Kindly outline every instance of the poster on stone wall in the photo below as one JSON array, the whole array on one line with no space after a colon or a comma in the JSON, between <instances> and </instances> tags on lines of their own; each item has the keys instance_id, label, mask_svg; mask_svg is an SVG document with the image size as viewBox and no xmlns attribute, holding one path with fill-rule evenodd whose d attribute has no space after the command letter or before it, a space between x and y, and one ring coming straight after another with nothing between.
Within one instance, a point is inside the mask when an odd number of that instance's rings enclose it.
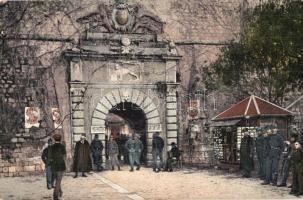
<instances>
[{"instance_id":1,"label":"poster on stone wall","mask_svg":"<svg viewBox=\"0 0 303 200\"><path fill-rule=\"evenodd\" d=\"M41 110L37 107L25 107L25 128L30 128L34 126L37 127L39 127L40 111Z\"/></svg>"},{"instance_id":2,"label":"poster on stone wall","mask_svg":"<svg viewBox=\"0 0 303 200\"><path fill-rule=\"evenodd\" d=\"M194 119L195 119L199 118L200 112L200 100L198 99L190 99L189 102L188 112L188 116L189 120Z\"/></svg>"},{"instance_id":3,"label":"poster on stone wall","mask_svg":"<svg viewBox=\"0 0 303 200\"><path fill-rule=\"evenodd\" d=\"M62 119L61 114L59 108L52 108L52 117L54 125L54 128L57 129L61 129L62 127Z\"/></svg>"}]
</instances>

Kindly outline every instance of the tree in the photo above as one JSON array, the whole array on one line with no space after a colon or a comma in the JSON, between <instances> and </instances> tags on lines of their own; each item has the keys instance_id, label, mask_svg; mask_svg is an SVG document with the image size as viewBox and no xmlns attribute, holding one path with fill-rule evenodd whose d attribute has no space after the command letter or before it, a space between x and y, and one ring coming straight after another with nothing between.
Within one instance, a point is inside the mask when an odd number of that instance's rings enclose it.
<instances>
[{"instance_id":1,"label":"tree","mask_svg":"<svg viewBox=\"0 0 303 200\"><path fill-rule=\"evenodd\" d=\"M252 93L263 97L271 101L279 104L283 104L283 98L291 91L303 88L303 34L303 2L299 1L293 1L290 0L282 2L271 1L257 7L250 13L242 36L239 42L231 42L231 44L222 48L222 54L214 64L214 72L222 83L228 86L231 86L248 93Z\"/></svg>"}]
</instances>

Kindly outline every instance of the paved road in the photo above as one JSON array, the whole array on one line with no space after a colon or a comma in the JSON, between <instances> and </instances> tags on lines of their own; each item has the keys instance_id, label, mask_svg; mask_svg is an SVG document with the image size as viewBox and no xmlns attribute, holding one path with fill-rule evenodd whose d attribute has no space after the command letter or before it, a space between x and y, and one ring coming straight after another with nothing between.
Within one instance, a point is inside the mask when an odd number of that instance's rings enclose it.
<instances>
[{"instance_id":1,"label":"paved road","mask_svg":"<svg viewBox=\"0 0 303 200\"><path fill-rule=\"evenodd\" d=\"M143 168L139 171L129 172L127 167L123 167L121 171L107 171L99 173L92 173L86 178L81 177L74 179L72 174L66 174L63 179L62 183L64 200L88 200L92 199L97 200L183 200L216 199L299 199L295 197L288 195L289 188L279 188L271 186L261 186L259 179L244 179L240 176L235 174L227 174L217 171L208 171L186 170L175 172L165 172L155 173L149 168ZM46 190L45 176L33 176L29 177L0 178L0 200L43 200L52 199L52 190Z\"/></svg>"}]
</instances>

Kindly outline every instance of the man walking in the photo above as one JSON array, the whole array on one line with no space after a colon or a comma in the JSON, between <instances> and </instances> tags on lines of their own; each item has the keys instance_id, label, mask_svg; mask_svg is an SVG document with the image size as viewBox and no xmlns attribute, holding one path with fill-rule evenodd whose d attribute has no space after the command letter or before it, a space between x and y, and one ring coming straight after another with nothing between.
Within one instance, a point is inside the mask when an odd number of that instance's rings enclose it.
<instances>
[{"instance_id":1,"label":"man walking","mask_svg":"<svg viewBox=\"0 0 303 200\"><path fill-rule=\"evenodd\" d=\"M162 138L161 139L160 134L161 133L157 132L153 135L152 145L152 149L153 165L153 171L157 172L161 171L161 170L163 163L163 156L162 154L164 146L164 142ZM159 164L158 160L159 158L160 162Z\"/></svg>"},{"instance_id":2,"label":"man walking","mask_svg":"<svg viewBox=\"0 0 303 200\"><path fill-rule=\"evenodd\" d=\"M140 168L140 159L141 153L143 149L143 145L142 143L135 134L132 134L132 137L126 142L125 147L127 150L129 154L129 160L131 168L130 171L133 172L134 170L134 166L136 163L137 167L136 170L139 170Z\"/></svg>"},{"instance_id":3,"label":"man walking","mask_svg":"<svg viewBox=\"0 0 303 200\"><path fill-rule=\"evenodd\" d=\"M100 142L98 134L95 134L95 136L91 144L91 149L93 160L93 162L96 167L97 171L101 171L103 170L102 163L102 157L103 145L101 141Z\"/></svg>"},{"instance_id":4,"label":"man walking","mask_svg":"<svg viewBox=\"0 0 303 200\"><path fill-rule=\"evenodd\" d=\"M61 143L61 135L57 133L53 135L53 137L55 141L55 144L51 146L50 159L51 167L54 174L55 182L55 187L53 193L53 198L54 200L58 200L60 196L61 198L63 194L63 192L61 187L61 183L63 176L63 174L66 169L65 161L66 155L66 149L64 145L62 144Z\"/></svg>"},{"instance_id":5,"label":"man walking","mask_svg":"<svg viewBox=\"0 0 303 200\"><path fill-rule=\"evenodd\" d=\"M51 138L49 138L47 144L46 142L46 146L43 151L41 158L45 165L46 177L47 184L47 188L50 189L54 188L54 174L51 167L50 156L51 151L51 147L53 143Z\"/></svg>"},{"instance_id":6,"label":"man walking","mask_svg":"<svg viewBox=\"0 0 303 200\"><path fill-rule=\"evenodd\" d=\"M115 140L114 141L113 135L111 135L107 145L107 149L110 163L111 169L112 170L114 170L114 166L116 165L118 169L119 172L120 170L120 165L118 159L119 149L118 145Z\"/></svg>"},{"instance_id":7,"label":"man walking","mask_svg":"<svg viewBox=\"0 0 303 200\"><path fill-rule=\"evenodd\" d=\"M251 176L251 171L252 171L254 167L253 156L253 152L254 148L253 141L252 137L250 136L247 128L246 128L242 131L244 131L244 135L241 141L240 150L240 169L244 170L242 171L244 172L243 177L248 178L252 177Z\"/></svg>"},{"instance_id":8,"label":"man walking","mask_svg":"<svg viewBox=\"0 0 303 200\"><path fill-rule=\"evenodd\" d=\"M85 134L82 134L80 138L80 141L77 142L75 147L74 158L73 169L75 173L74 179L78 177L78 172L82 172L82 176L84 177L88 177L85 174L85 172L89 172L91 170L92 166L90 155L90 147L88 142L86 139Z\"/></svg>"}]
</instances>

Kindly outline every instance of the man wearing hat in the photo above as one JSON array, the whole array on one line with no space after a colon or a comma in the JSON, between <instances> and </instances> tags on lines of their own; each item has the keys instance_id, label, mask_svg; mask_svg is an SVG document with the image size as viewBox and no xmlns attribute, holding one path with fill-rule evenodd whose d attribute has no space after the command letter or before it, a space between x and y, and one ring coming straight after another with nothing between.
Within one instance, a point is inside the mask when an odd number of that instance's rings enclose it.
<instances>
[{"instance_id":1,"label":"man wearing hat","mask_svg":"<svg viewBox=\"0 0 303 200\"><path fill-rule=\"evenodd\" d=\"M52 172L50 159L51 147L53 143L52 139L50 138L49 138L47 143L46 144L41 157L43 162L44 162L45 166L46 175L47 187L49 189L54 188L54 173Z\"/></svg>"},{"instance_id":2,"label":"man wearing hat","mask_svg":"<svg viewBox=\"0 0 303 200\"><path fill-rule=\"evenodd\" d=\"M74 156L73 171L74 169L75 174L74 178L77 178L78 176L78 172L82 172L82 176L85 177L86 177L85 172L87 172L91 171L92 167L92 164L90 156L90 146L86 138L85 134L82 134L80 138L80 141L77 142L75 147Z\"/></svg>"},{"instance_id":3,"label":"man wearing hat","mask_svg":"<svg viewBox=\"0 0 303 200\"><path fill-rule=\"evenodd\" d=\"M283 150L283 139L281 135L276 131L278 131L277 126L278 125L274 124L270 127L272 134L269 140L270 151L269 152L269 157L266 173L267 177L265 182L263 184L265 185L270 183L271 181L274 186L277 186L278 170L279 165L279 161L281 154Z\"/></svg>"},{"instance_id":4,"label":"man wearing hat","mask_svg":"<svg viewBox=\"0 0 303 200\"><path fill-rule=\"evenodd\" d=\"M65 161L66 157L66 149L64 145L62 144L61 143L61 135L58 133L57 133L53 135L55 142L51 147L50 157L51 167L54 174L55 180L55 187L53 193L53 198L54 200L58 200L63 194L61 187L61 183L63 176L63 174L66 169Z\"/></svg>"},{"instance_id":5,"label":"man wearing hat","mask_svg":"<svg viewBox=\"0 0 303 200\"><path fill-rule=\"evenodd\" d=\"M144 147L143 148L143 143L139 140L137 135L136 134L132 134L132 137L126 142L125 147L127 150L129 154L129 160L131 168L130 171L133 172L134 170L134 166L136 163L137 167L136 170L139 170L140 168L140 159L141 153Z\"/></svg>"},{"instance_id":6,"label":"man wearing hat","mask_svg":"<svg viewBox=\"0 0 303 200\"><path fill-rule=\"evenodd\" d=\"M259 126L256 130L258 136L257 136L255 144L256 144L256 152L259 165L259 169L258 173L260 177L262 177L265 175L262 173L263 165L263 141L264 143L263 129L260 127Z\"/></svg>"},{"instance_id":7,"label":"man wearing hat","mask_svg":"<svg viewBox=\"0 0 303 200\"><path fill-rule=\"evenodd\" d=\"M251 171L253 170L254 166L253 158L254 146L254 142L252 137L251 137L247 128L246 128L243 130L244 134L243 138L241 139L240 152L240 169L242 169L244 173L243 172L243 177L248 178L252 177L251 176Z\"/></svg>"}]
</instances>

